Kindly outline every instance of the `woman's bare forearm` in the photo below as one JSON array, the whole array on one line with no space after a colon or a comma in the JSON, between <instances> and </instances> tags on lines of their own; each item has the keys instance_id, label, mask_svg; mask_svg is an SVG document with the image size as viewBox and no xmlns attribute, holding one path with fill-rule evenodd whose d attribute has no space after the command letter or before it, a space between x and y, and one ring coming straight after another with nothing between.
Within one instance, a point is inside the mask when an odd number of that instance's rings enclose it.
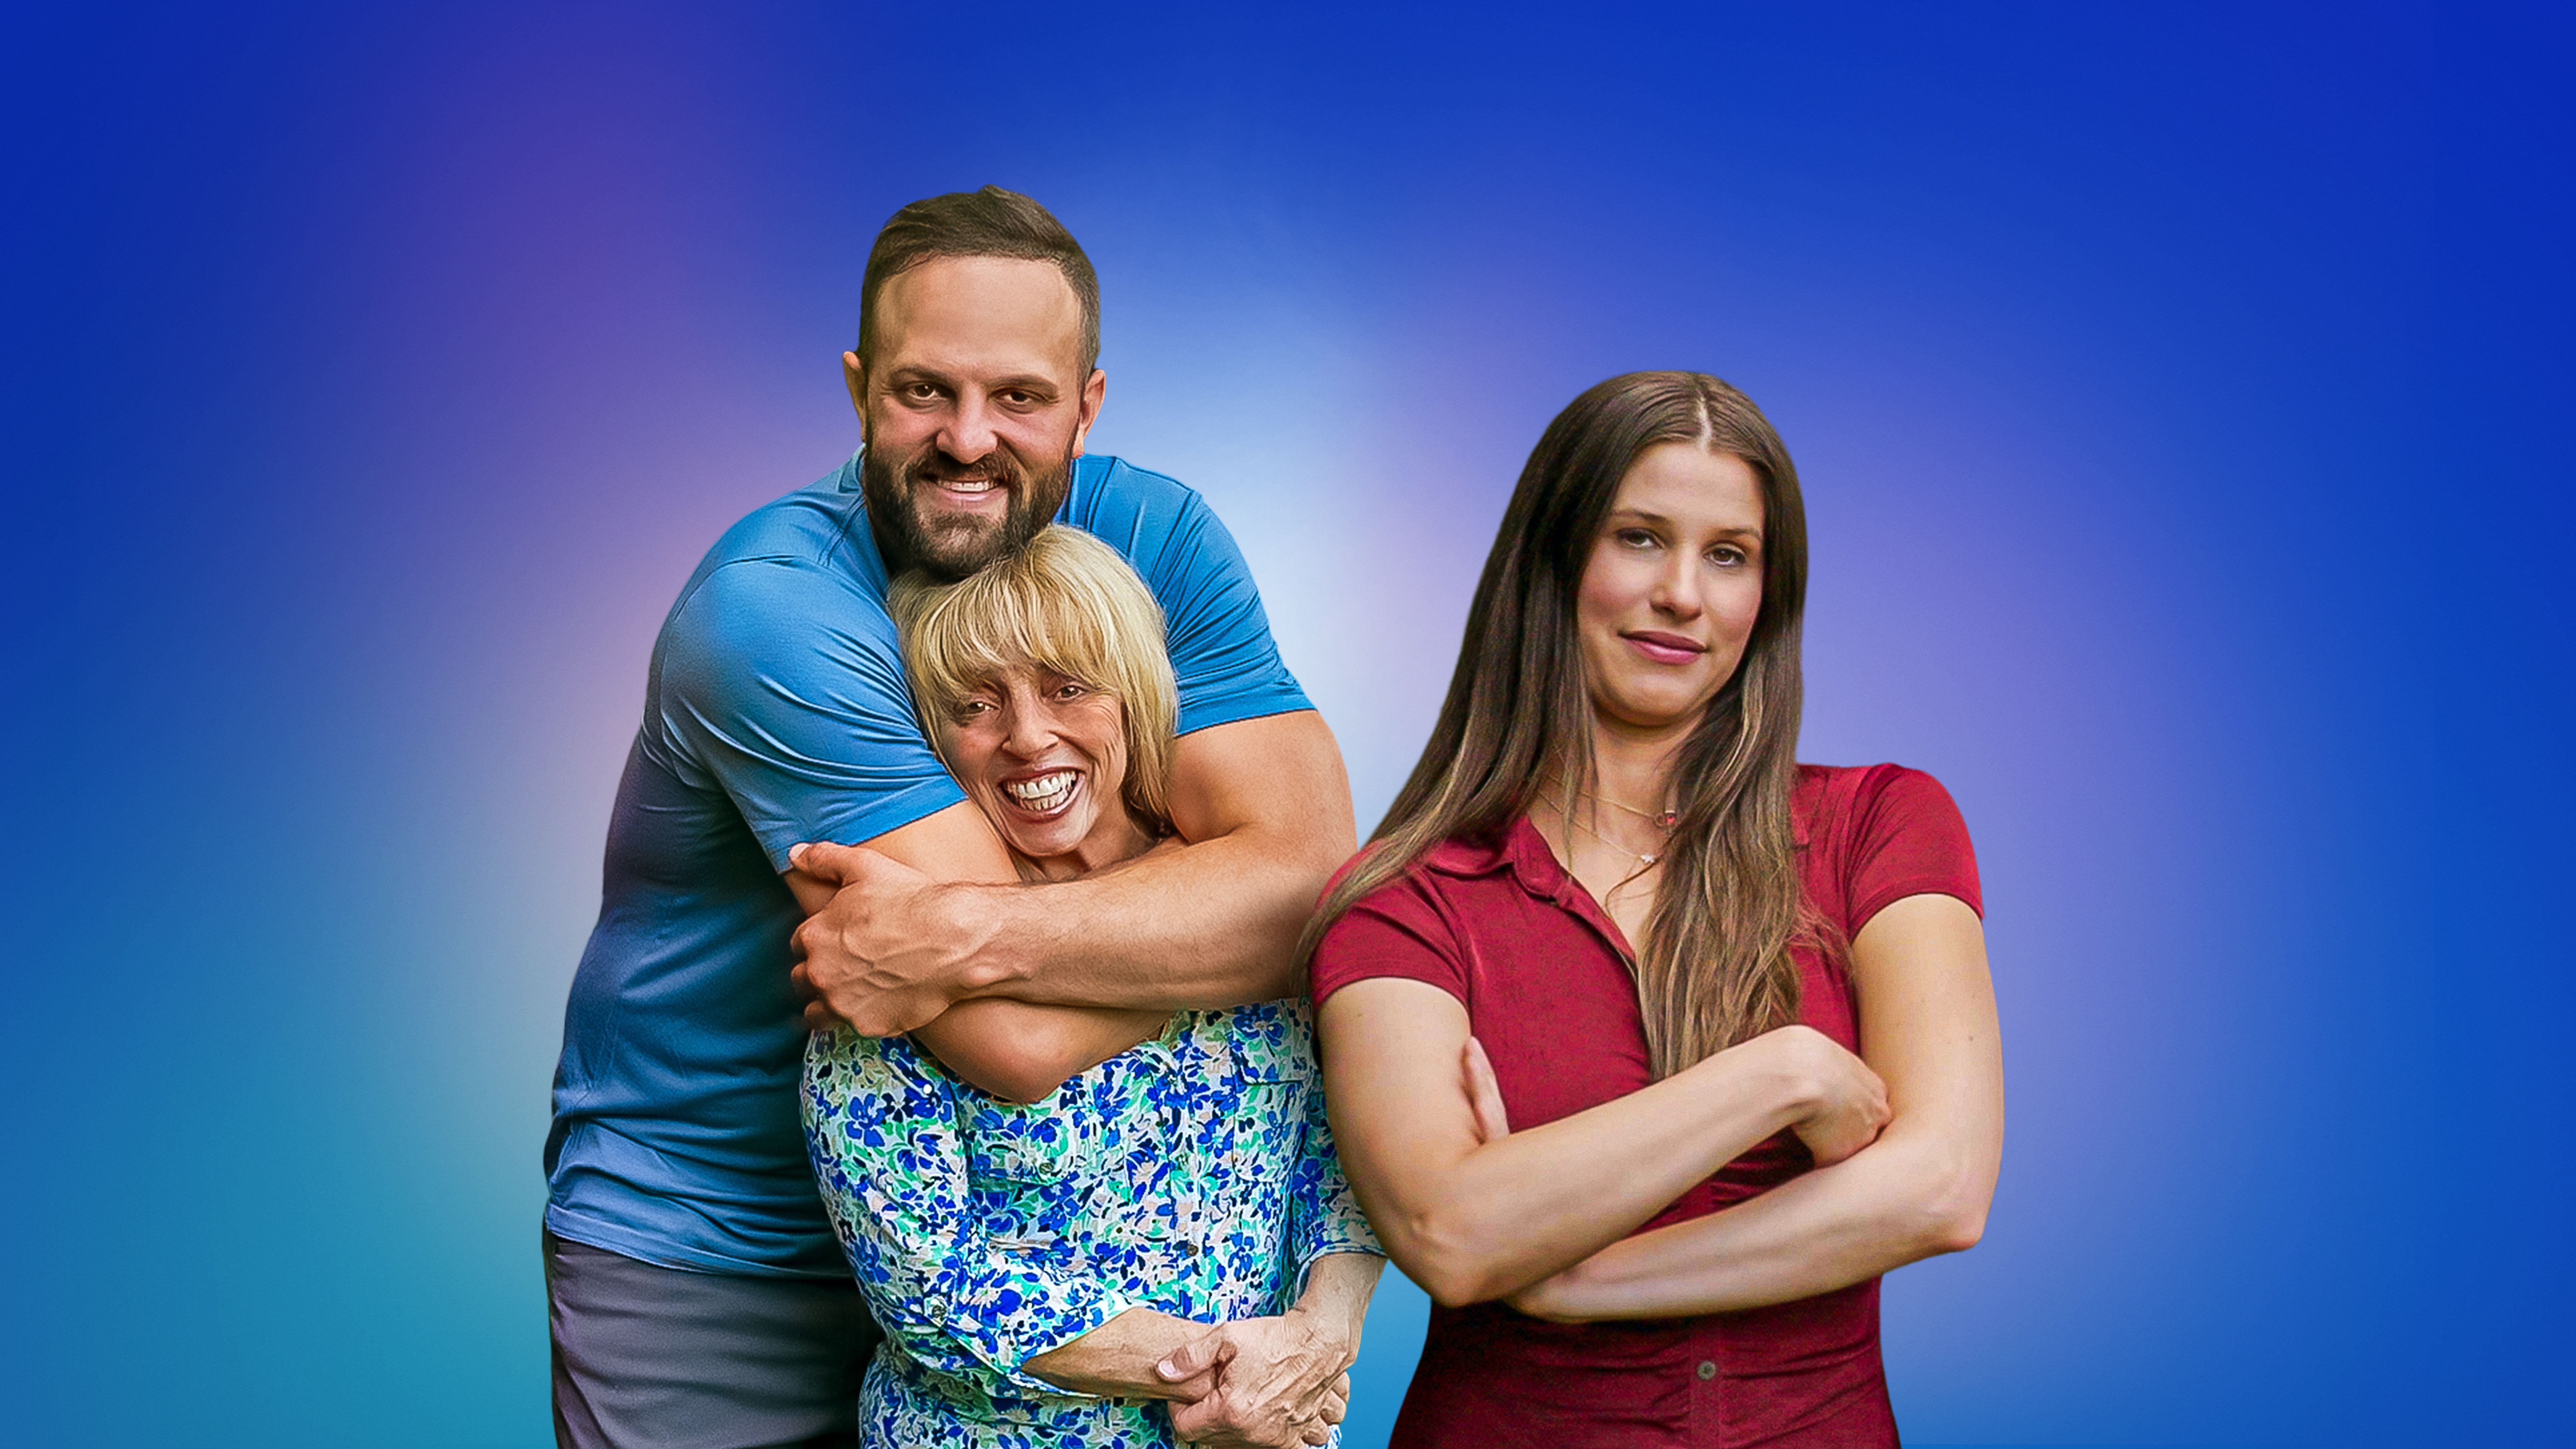
<instances>
[{"instance_id":1,"label":"woman's bare forearm","mask_svg":"<svg viewBox=\"0 0 2576 1449\"><path fill-rule=\"evenodd\" d=\"M1916 1260L1973 1247L1983 1230L1985 1192L1979 1190L1974 1170L1924 1132L1908 1133L1900 1120L1871 1146L1840 1164L1815 1170L1735 1207L1619 1241L1514 1297L1513 1304L1540 1317L1568 1320L1652 1318L1738 1310L1813 1296L1869 1279Z\"/></svg>"},{"instance_id":2,"label":"woman's bare forearm","mask_svg":"<svg viewBox=\"0 0 2576 1449\"><path fill-rule=\"evenodd\" d=\"M1205 1396L1212 1383L1207 1375L1174 1384L1159 1377L1155 1367L1184 1345L1205 1334L1210 1326L1141 1307L1127 1310L1071 1342L1028 1359L1023 1371L1074 1392L1119 1398L1151 1398L1189 1402Z\"/></svg>"},{"instance_id":3,"label":"woman's bare forearm","mask_svg":"<svg viewBox=\"0 0 2576 1449\"><path fill-rule=\"evenodd\" d=\"M1386 1260L1368 1252L1333 1253L1315 1261L1308 1270L1306 1286L1290 1313L1311 1318L1338 1331L1345 1338L1348 1350L1356 1355L1369 1303Z\"/></svg>"},{"instance_id":4,"label":"woman's bare forearm","mask_svg":"<svg viewBox=\"0 0 2576 1449\"><path fill-rule=\"evenodd\" d=\"M1649 1087L1569 1117L1489 1142L1480 1140L1454 1063L1465 1038L1465 1011L1444 994L1413 981L1361 982L1334 995L1324 1009L1329 1100L1340 1154L1372 1223L1394 1260L1441 1303L1458 1304L1502 1296L1581 1261L1630 1232L1742 1151L1808 1116L1823 1091L1794 1033L1777 1033L1740 1045Z\"/></svg>"},{"instance_id":5,"label":"woman's bare forearm","mask_svg":"<svg viewBox=\"0 0 2576 1449\"><path fill-rule=\"evenodd\" d=\"M1805 1080L1758 1060L1716 1062L1583 1113L1474 1148L1439 1177L1388 1243L1400 1263L1416 1257L1435 1280L1424 1287L1445 1301L1467 1302L1500 1296L1573 1263L1628 1234L1731 1159L1799 1119L1808 1098Z\"/></svg>"}]
</instances>

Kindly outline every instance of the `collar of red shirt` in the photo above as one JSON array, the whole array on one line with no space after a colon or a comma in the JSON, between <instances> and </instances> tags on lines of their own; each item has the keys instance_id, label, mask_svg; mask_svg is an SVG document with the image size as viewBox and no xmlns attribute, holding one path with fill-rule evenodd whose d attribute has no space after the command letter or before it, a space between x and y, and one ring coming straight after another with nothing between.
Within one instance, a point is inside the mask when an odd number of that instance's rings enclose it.
<instances>
[{"instance_id":1,"label":"collar of red shirt","mask_svg":"<svg viewBox=\"0 0 2576 1449\"><path fill-rule=\"evenodd\" d=\"M1541 899L1560 899L1570 879L1540 834L1524 814L1491 837L1446 840L1424 854L1423 867L1457 877L1476 877L1511 869L1526 892ZM1804 766L1791 799L1793 842L1799 849L1808 846L1814 806L1807 770Z\"/></svg>"}]
</instances>

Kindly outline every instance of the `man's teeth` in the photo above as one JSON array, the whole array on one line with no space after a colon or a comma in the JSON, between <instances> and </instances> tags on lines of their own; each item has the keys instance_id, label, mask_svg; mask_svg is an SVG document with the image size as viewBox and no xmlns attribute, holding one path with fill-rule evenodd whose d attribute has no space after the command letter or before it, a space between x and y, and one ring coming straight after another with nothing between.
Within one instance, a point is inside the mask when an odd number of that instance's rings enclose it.
<instances>
[{"instance_id":1,"label":"man's teeth","mask_svg":"<svg viewBox=\"0 0 2576 1449\"><path fill-rule=\"evenodd\" d=\"M997 480L990 478L945 479L940 486L952 492L967 494L978 494L989 491L998 486Z\"/></svg>"},{"instance_id":2,"label":"man's teeth","mask_svg":"<svg viewBox=\"0 0 2576 1449\"><path fill-rule=\"evenodd\" d=\"M1038 812L1050 811L1066 802L1079 779L1076 772L1067 769L1025 780L1006 783L1003 788L1014 800L1025 808Z\"/></svg>"}]
</instances>

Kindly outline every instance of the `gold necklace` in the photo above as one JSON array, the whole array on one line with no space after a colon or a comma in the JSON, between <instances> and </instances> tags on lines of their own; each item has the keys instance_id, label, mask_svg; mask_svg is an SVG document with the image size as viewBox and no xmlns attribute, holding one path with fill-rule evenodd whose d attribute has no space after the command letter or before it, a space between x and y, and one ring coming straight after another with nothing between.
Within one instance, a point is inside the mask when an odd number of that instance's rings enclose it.
<instances>
[{"instance_id":1,"label":"gold necklace","mask_svg":"<svg viewBox=\"0 0 2576 1449\"><path fill-rule=\"evenodd\" d=\"M1590 836L1600 843L1649 867L1653 866L1659 858L1658 854L1636 852L1608 838L1585 824L1569 810L1562 815L1568 825Z\"/></svg>"},{"instance_id":2,"label":"gold necklace","mask_svg":"<svg viewBox=\"0 0 2576 1449\"><path fill-rule=\"evenodd\" d=\"M1606 796L1596 795L1587 791L1577 792L1561 777L1551 773L1543 777L1566 790L1570 798L1578 795L1583 799L1607 805L1647 821L1662 830L1669 832L1677 824L1677 810L1671 809L1650 813ZM1594 833L1597 840L1603 838Z\"/></svg>"}]
</instances>

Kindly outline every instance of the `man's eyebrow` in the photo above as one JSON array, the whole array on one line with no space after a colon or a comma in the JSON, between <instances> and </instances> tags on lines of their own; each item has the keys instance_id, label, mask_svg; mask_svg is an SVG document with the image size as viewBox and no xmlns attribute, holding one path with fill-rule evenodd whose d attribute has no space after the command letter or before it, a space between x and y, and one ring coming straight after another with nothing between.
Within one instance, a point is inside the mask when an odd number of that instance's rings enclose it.
<instances>
[{"instance_id":1,"label":"man's eyebrow","mask_svg":"<svg viewBox=\"0 0 2576 1449\"><path fill-rule=\"evenodd\" d=\"M1055 392L1061 389L1060 382L1043 374L1028 374L995 379L988 386L988 391L1016 390L1036 392Z\"/></svg>"},{"instance_id":2,"label":"man's eyebrow","mask_svg":"<svg viewBox=\"0 0 2576 1449\"><path fill-rule=\"evenodd\" d=\"M1009 374L986 383L987 391L1018 390L1040 392L1053 392L1062 390L1059 381L1043 373ZM886 375L889 381L925 381L951 386L956 385L957 379L947 371L918 363L905 363L889 368Z\"/></svg>"}]
</instances>

